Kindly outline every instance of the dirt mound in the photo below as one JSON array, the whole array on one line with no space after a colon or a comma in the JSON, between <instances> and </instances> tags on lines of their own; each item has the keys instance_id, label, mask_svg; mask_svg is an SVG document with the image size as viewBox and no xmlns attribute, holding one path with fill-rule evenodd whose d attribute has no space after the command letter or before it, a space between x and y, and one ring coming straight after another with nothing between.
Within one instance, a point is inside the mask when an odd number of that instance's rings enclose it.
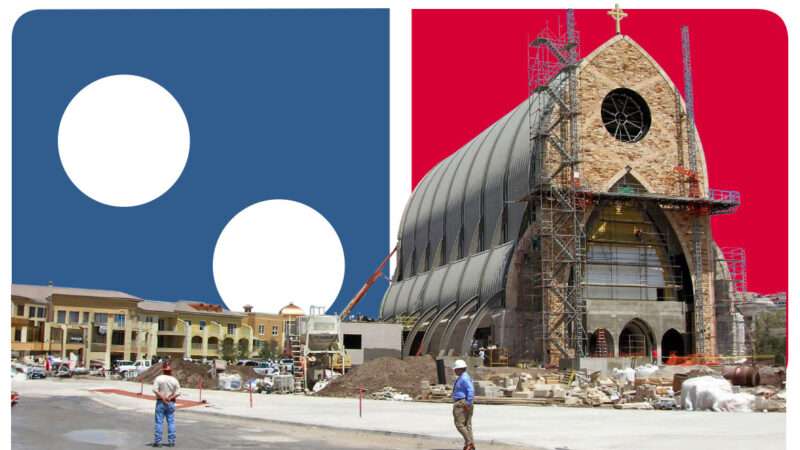
<instances>
[{"instance_id":1,"label":"dirt mound","mask_svg":"<svg viewBox=\"0 0 800 450\"><path fill-rule=\"evenodd\" d=\"M436 365L434 359L429 356L411 357L402 360L398 358L384 357L375 359L353 369L346 374L331 381L318 395L332 397L347 397L358 396L361 385L366 390L365 395L374 392L380 391L385 387L389 386L414 398L421 393L420 382L425 379L432 383L436 383Z\"/></svg>"},{"instance_id":2,"label":"dirt mound","mask_svg":"<svg viewBox=\"0 0 800 450\"><path fill-rule=\"evenodd\" d=\"M172 368L172 374L178 381L182 387L189 388L198 388L202 385L204 389L217 389L217 378L211 373L211 366L204 364L180 360L173 360L170 364ZM259 378L259 375L250 367L228 365L225 372L231 374L239 374L244 382L252 379ZM154 365L149 369L138 376L135 380L147 383L152 383L157 376L161 374L162 363L159 363Z\"/></svg>"}]
</instances>

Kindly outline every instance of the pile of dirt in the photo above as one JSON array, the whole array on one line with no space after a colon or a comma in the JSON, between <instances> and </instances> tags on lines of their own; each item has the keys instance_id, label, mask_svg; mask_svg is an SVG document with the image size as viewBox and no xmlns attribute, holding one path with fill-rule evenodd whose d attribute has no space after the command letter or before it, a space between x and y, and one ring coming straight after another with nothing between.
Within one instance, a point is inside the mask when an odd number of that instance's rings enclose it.
<instances>
[{"instance_id":1,"label":"pile of dirt","mask_svg":"<svg viewBox=\"0 0 800 450\"><path fill-rule=\"evenodd\" d=\"M178 381L182 387L189 388L198 388L202 385L203 389L217 389L218 382L209 365L181 360L173 360L170 364L172 368L172 374ZM225 372L231 374L239 374L242 378L242 382L261 377L250 367L228 365ZM149 369L141 374L135 379L139 382L152 383L157 376L161 374L162 363L159 363L154 365Z\"/></svg>"},{"instance_id":2,"label":"pile of dirt","mask_svg":"<svg viewBox=\"0 0 800 450\"><path fill-rule=\"evenodd\" d=\"M391 387L395 390L409 395L414 398L421 394L421 380L425 379L432 383L436 383L436 365L434 360L430 355L402 359L389 357L377 358L353 369L348 373L333 380L322 390L316 395L332 397L349 397L358 396L360 387L365 388L365 396L382 390L386 387Z\"/></svg>"}]
</instances>

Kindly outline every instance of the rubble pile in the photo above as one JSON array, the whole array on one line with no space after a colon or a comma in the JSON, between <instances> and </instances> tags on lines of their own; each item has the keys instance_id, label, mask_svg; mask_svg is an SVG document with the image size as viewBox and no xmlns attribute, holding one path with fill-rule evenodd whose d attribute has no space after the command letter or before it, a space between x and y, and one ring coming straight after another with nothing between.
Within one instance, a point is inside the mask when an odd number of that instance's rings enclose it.
<instances>
[{"instance_id":1,"label":"rubble pile","mask_svg":"<svg viewBox=\"0 0 800 450\"><path fill-rule=\"evenodd\" d=\"M387 357L378 358L354 368L346 374L332 380L322 389L318 391L315 395L334 397L358 397L359 389L363 387L366 396L382 391L389 386L396 391L408 394L411 398L415 398L421 394L421 387L420 380L436 380L436 363L430 355L402 359Z\"/></svg>"},{"instance_id":2,"label":"rubble pile","mask_svg":"<svg viewBox=\"0 0 800 450\"><path fill-rule=\"evenodd\" d=\"M369 399L380 400L409 401L412 400L411 396L398 391L391 387L387 386L382 389L381 391L371 392L368 396Z\"/></svg>"},{"instance_id":3,"label":"rubble pile","mask_svg":"<svg viewBox=\"0 0 800 450\"><path fill-rule=\"evenodd\" d=\"M181 386L187 388L191 388L218 389L220 385L217 376L216 372L210 365L182 360L174 360L170 362L172 369L172 375L177 378ZM251 367L228 365L225 370L225 374L232 375L238 375L240 380L244 381L256 379L261 377ZM137 382L152 383L161 372L162 363L157 363L152 366L146 371L140 374L136 379Z\"/></svg>"},{"instance_id":4,"label":"rubble pile","mask_svg":"<svg viewBox=\"0 0 800 450\"><path fill-rule=\"evenodd\" d=\"M635 368L615 369L608 375L599 371L589 374L584 371L570 372L552 371L535 375L523 372L494 375L482 380L475 380L475 392L479 402L523 402L536 404L593 407L612 407L616 409L668 410L675 409L725 411L785 411L785 390L780 389L785 377L781 369L761 368L756 370L764 373L764 379L780 383L772 386L743 387L733 385L721 376L720 371L704 366L664 366L646 365ZM432 400L449 398L452 387L442 385L427 386L423 385L423 393L419 399ZM704 386L698 392L697 385Z\"/></svg>"}]
</instances>

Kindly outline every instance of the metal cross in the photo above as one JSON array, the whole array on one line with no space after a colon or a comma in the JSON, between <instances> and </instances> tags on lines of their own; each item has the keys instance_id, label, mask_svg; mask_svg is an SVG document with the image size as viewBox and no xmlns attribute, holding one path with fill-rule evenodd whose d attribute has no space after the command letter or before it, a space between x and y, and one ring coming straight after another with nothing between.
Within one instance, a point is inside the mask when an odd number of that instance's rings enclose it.
<instances>
[{"instance_id":1,"label":"metal cross","mask_svg":"<svg viewBox=\"0 0 800 450\"><path fill-rule=\"evenodd\" d=\"M618 4L615 4L615 8L606 13L615 20L616 24L616 34L621 34L621 20L629 15L621 9Z\"/></svg>"}]
</instances>

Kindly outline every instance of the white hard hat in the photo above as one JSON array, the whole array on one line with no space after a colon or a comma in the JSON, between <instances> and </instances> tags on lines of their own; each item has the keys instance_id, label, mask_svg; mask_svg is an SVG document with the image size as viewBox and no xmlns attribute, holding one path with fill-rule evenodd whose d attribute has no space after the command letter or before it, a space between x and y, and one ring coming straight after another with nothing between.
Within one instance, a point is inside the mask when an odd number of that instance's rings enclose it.
<instances>
[{"instance_id":1,"label":"white hard hat","mask_svg":"<svg viewBox=\"0 0 800 450\"><path fill-rule=\"evenodd\" d=\"M467 365L465 361L460 359L458 360L456 360L453 366L453 369L466 369L467 367Z\"/></svg>"}]
</instances>

